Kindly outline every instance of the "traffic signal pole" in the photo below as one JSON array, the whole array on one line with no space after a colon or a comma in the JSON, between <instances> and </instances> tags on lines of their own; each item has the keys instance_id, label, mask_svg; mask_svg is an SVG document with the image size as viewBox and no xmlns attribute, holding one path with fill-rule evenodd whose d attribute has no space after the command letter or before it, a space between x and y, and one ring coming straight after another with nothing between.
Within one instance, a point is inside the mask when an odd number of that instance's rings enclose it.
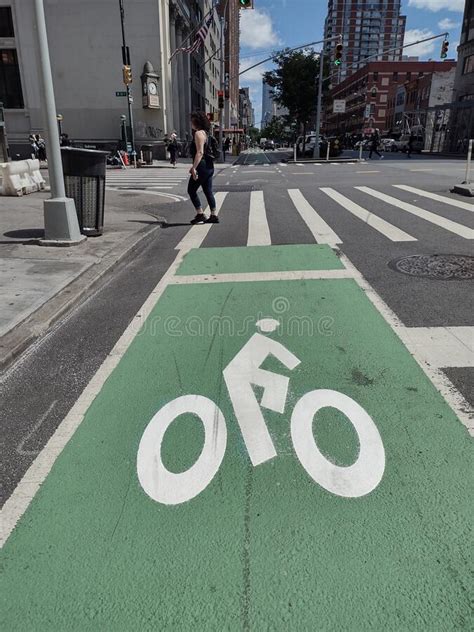
<instances>
[{"instance_id":1,"label":"traffic signal pole","mask_svg":"<svg viewBox=\"0 0 474 632\"><path fill-rule=\"evenodd\" d=\"M319 59L319 73L318 84L317 105L315 145L314 144L313 156L315 159L320 157L319 153L320 137L321 116L322 100L323 75L324 63L324 45L321 49Z\"/></svg>"},{"instance_id":2,"label":"traffic signal pole","mask_svg":"<svg viewBox=\"0 0 474 632\"><path fill-rule=\"evenodd\" d=\"M135 168L137 166L135 144L134 126L133 115L133 96L131 90L130 84L126 83L127 100L130 131L130 142L132 149L132 156ZM119 0L121 21L122 39L122 46L123 66L130 66L130 58L129 49L126 44L125 29L125 16L123 0ZM128 149L126 146L126 152Z\"/></svg>"},{"instance_id":3,"label":"traffic signal pole","mask_svg":"<svg viewBox=\"0 0 474 632\"><path fill-rule=\"evenodd\" d=\"M221 28L220 51L220 91L225 93L225 20L224 15L220 17ZM219 150L222 162L224 162L223 145L223 137L224 115L224 109L219 102Z\"/></svg>"},{"instance_id":4,"label":"traffic signal pole","mask_svg":"<svg viewBox=\"0 0 474 632\"><path fill-rule=\"evenodd\" d=\"M44 215L45 237L41 244L46 245L70 245L82 242L85 238L80 232L74 200L66 197L62 164L56 108L51 67L43 0L35 0L34 4L39 54L39 76L47 145L48 168L51 192L51 199L44 200Z\"/></svg>"}]
</instances>

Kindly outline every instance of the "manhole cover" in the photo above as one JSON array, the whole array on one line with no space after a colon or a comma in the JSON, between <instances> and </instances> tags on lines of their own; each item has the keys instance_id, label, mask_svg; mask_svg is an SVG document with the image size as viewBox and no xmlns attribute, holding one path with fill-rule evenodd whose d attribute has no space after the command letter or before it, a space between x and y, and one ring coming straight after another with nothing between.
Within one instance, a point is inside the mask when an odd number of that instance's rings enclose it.
<instances>
[{"instance_id":1,"label":"manhole cover","mask_svg":"<svg viewBox=\"0 0 474 632\"><path fill-rule=\"evenodd\" d=\"M466 255L440 254L433 255L414 255L397 259L389 262L389 267L398 272L412 276L442 280L470 280L474 278L474 257Z\"/></svg>"}]
</instances>

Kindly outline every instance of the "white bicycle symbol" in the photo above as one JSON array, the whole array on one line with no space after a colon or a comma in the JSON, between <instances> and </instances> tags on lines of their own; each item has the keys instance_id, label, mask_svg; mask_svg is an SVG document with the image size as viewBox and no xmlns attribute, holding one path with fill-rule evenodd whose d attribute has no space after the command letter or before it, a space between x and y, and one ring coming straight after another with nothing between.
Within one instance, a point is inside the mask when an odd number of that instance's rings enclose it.
<instances>
[{"instance_id":1,"label":"white bicycle symbol","mask_svg":"<svg viewBox=\"0 0 474 632\"><path fill-rule=\"evenodd\" d=\"M334 390L318 389L305 394L296 404L291 417L291 436L295 452L301 464L312 479L326 490L338 496L354 498L363 496L374 490L382 479L385 467L385 451L378 429L366 411L350 397ZM223 413L213 401L201 395L185 395L172 400L157 412L148 425L141 439L137 456L137 472L142 489L154 500L165 505L176 505L190 500L202 492L210 483L219 469L225 454L227 439L227 428ZM259 368L269 355L275 356L287 369L292 370L300 364L300 360L280 343L256 332L222 372L251 462L255 467L278 455L261 411L261 407L280 413L284 413L290 378ZM314 417L319 410L330 406L343 413L354 427L359 439L359 455L351 466L337 466L322 454L315 441L312 428ZM161 458L161 447L166 430L178 416L190 412L201 419L205 433L204 446L196 462L186 472L174 473L166 469ZM272 318L258 321L256 326L264 333L274 332L280 323ZM261 403L257 401L252 386L263 387Z\"/></svg>"}]
</instances>

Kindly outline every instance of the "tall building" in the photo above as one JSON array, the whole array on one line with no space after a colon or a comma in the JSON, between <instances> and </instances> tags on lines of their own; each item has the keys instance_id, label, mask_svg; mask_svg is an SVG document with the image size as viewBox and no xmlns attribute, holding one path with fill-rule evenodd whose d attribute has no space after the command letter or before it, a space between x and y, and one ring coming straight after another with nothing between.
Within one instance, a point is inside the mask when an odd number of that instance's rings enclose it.
<instances>
[{"instance_id":1,"label":"tall building","mask_svg":"<svg viewBox=\"0 0 474 632\"><path fill-rule=\"evenodd\" d=\"M458 61L455 85L455 100L462 101L474 100L474 0L466 0L465 10L463 20L460 42L458 49Z\"/></svg>"},{"instance_id":2,"label":"tall building","mask_svg":"<svg viewBox=\"0 0 474 632\"><path fill-rule=\"evenodd\" d=\"M371 61L400 61L402 53L401 48L389 53L387 51L403 45L406 17L400 15L401 5L401 0L328 0L328 12L325 23L325 40L341 35L343 46L343 61L338 72L334 77L332 83L339 83L364 65L366 58L371 57ZM326 51L333 63L336 41L325 45Z\"/></svg>"},{"instance_id":3,"label":"tall building","mask_svg":"<svg viewBox=\"0 0 474 632\"><path fill-rule=\"evenodd\" d=\"M194 109L211 111L217 107L215 88L219 80L218 60L204 64L220 41L220 25L217 17L206 39L206 44L193 54L180 53L169 63L172 52L191 43L204 15L212 8L212 0L126 0L125 5L125 31L131 57L134 128L137 151L144 144L163 145L163 138L174 129L182 139L191 137L189 113ZM122 41L119 2L114 0L44 0L57 111L63 116L62 128L77 144L113 149L121 137L121 115L127 115L127 104L122 75ZM6 127L11 155L27 156L30 151L27 136L31 133L44 133L39 84L38 47L35 25L34 0L0 0L0 102L4 102Z\"/></svg>"},{"instance_id":4,"label":"tall building","mask_svg":"<svg viewBox=\"0 0 474 632\"><path fill-rule=\"evenodd\" d=\"M224 116L224 128L229 129L238 125L239 107L239 72L240 50L240 9L238 3L229 0L226 2L221 2L218 6L219 13L224 16L225 28L225 82L226 86L225 90L226 94Z\"/></svg>"},{"instance_id":5,"label":"tall building","mask_svg":"<svg viewBox=\"0 0 474 632\"><path fill-rule=\"evenodd\" d=\"M254 111L252 106L252 102L250 98L250 90L247 86L239 89L239 127L246 130L250 127L253 127L255 122L254 119Z\"/></svg>"},{"instance_id":6,"label":"tall building","mask_svg":"<svg viewBox=\"0 0 474 632\"><path fill-rule=\"evenodd\" d=\"M271 121L273 117L277 116L278 117L288 115L288 110L280 105L274 100L272 88L262 79L262 110L261 129L265 128Z\"/></svg>"}]
</instances>

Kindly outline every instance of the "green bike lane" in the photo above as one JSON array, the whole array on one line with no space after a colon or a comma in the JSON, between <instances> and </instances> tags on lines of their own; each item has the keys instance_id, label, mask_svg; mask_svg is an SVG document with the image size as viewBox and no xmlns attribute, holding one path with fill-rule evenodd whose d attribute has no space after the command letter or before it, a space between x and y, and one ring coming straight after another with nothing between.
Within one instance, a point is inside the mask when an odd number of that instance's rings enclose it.
<instances>
[{"instance_id":1,"label":"green bike lane","mask_svg":"<svg viewBox=\"0 0 474 632\"><path fill-rule=\"evenodd\" d=\"M469 434L353 278L343 278L343 265L329 248L318 246L243 249L201 249L189 253L97 397L4 546L2 589L4 630L258 630L467 629L473 623L469 602L469 543L472 539L472 458ZM185 278L189 275L227 275L222 282ZM261 273L261 281L242 280L241 273ZM270 275L280 272L282 281Z\"/></svg>"}]
</instances>

